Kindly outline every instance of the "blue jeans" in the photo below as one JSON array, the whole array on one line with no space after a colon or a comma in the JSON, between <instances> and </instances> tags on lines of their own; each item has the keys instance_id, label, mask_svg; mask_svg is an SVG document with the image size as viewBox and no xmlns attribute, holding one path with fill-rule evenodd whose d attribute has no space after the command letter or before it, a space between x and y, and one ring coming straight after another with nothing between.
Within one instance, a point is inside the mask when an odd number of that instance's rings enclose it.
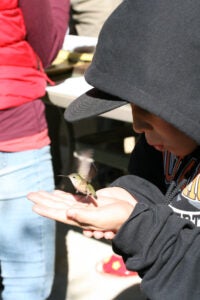
<instances>
[{"instance_id":1,"label":"blue jeans","mask_svg":"<svg viewBox=\"0 0 200 300\"><path fill-rule=\"evenodd\" d=\"M39 216L31 210L33 205L25 196L32 191L44 190L49 191L54 190L54 184L52 166L49 146L40 149L13 153L6 153L0 152L0 265L4 288L2 294L2 300L43 300L47 298L50 293L54 276L55 244L55 222L46 218Z\"/></svg>"}]
</instances>

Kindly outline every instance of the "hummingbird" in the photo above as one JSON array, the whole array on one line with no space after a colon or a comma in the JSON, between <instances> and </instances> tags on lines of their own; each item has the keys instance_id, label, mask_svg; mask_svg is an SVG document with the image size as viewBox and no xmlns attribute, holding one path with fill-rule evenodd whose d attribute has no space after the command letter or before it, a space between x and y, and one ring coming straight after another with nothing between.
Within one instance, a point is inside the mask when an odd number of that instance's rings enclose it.
<instances>
[{"instance_id":1,"label":"hummingbird","mask_svg":"<svg viewBox=\"0 0 200 300\"><path fill-rule=\"evenodd\" d=\"M96 172L96 168L94 164L94 160L92 157L94 152L90 149L86 149L88 150L84 150L79 153L78 152L74 152L74 156L77 160L78 165L77 170L77 172L69 174L70 175L62 175L60 176L68 177L76 190L76 191L81 193L94 200L94 201L96 205L96 200L97 198L95 190L91 183L92 178L94 177Z\"/></svg>"},{"instance_id":2,"label":"hummingbird","mask_svg":"<svg viewBox=\"0 0 200 300\"><path fill-rule=\"evenodd\" d=\"M71 173L73 174L69 174L68 177L71 181L75 189L79 192L87 196L89 196L96 199L97 198L95 190L93 186L79 174L77 173Z\"/></svg>"}]
</instances>

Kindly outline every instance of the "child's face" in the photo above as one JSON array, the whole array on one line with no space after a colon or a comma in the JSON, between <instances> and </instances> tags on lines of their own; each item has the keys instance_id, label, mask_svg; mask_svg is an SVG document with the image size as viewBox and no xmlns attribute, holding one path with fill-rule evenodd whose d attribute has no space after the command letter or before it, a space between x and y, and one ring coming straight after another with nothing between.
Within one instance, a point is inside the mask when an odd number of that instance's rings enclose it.
<instances>
[{"instance_id":1,"label":"child's face","mask_svg":"<svg viewBox=\"0 0 200 300\"><path fill-rule=\"evenodd\" d=\"M192 139L183 133L167 122L153 114L131 103L133 119L133 128L135 132L140 133L144 133L148 144L152 145L154 148L160 151L164 151L166 150L178 156L182 157L190 153L197 147L197 143Z\"/></svg>"}]
</instances>

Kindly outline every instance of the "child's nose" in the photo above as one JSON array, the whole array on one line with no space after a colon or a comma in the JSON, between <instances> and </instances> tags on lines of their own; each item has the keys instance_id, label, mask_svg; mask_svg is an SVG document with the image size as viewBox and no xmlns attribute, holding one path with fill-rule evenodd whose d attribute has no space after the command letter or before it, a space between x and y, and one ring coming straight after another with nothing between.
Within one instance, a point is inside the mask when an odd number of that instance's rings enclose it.
<instances>
[{"instance_id":1,"label":"child's nose","mask_svg":"<svg viewBox=\"0 0 200 300\"><path fill-rule=\"evenodd\" d=\"M131 105L132 109L133 121L133 128L135 132L140 134L141 133L145 133L145 131L153 129L149 121L148 114L146 111L139 107L135 105Z\"/></svg>"},{"instance_id":2,"label":"child's nose","mask_svg":"<svg viewBox=\"0 0 200 300\"><path fill-rule=\"evenodd\" d=\"M139 133L144 133L152 128L149 123L148 123L144 120L133 116L133 128L135 132L141 134Z\"/></svg>"}]
</instances>

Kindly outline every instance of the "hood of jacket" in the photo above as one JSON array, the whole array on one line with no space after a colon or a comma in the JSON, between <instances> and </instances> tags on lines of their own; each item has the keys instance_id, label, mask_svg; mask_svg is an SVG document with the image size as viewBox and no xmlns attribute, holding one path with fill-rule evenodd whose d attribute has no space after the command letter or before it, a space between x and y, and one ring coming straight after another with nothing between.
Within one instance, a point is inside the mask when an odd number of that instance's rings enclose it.
<instances>
[{"instance_id":1,"label":"hood of jacket","mask_svg":"<svg viewBox=\"0 0 200 300\"><path fill-rule=\"evenodd\" d=\"M196 0L176 0L172 1L160 0L125 0L112 14L105 23L100 33L94 57L91 65L85 75L86 81L94 87L92 94L88 93L84 94L65 111L65 118L71 121L94 115L99 114L129 102L137 105L155 114L176 127L200 143L200 44L200 2ZM93 106L102 107L95 110L89 102L89 97L93 99ZM104 100L108 100L110 104L106 105Z\"/></svg>"}]
</instances>

